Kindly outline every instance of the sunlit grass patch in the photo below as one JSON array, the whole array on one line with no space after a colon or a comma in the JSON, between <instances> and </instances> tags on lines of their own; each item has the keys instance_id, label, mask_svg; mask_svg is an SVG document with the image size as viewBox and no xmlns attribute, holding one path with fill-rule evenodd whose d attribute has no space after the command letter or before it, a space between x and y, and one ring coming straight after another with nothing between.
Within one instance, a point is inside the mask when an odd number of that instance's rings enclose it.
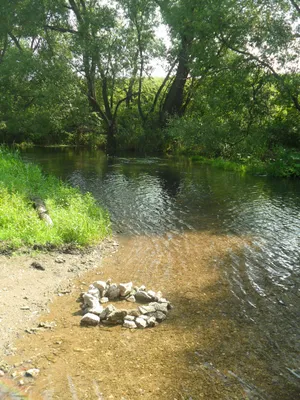
<instances>
[{"instance_id":1,"label":"sunlit grass patch","mask_svg":"<svg viewBox=\"0 0 300 400\"><path fill-rule=\"evenodd\" d=\"M18 248L23 246L42 245L60 246L66 244L70 244L78 247L95 244L111 233L108 213L96 203L95 199L89 193L83 194L78 190L63 183L55 177L44 175L38 166L22 162L17 154L13 154L0 147L0 247ZM37 213L34 209L32 200L33 196L39 198L45 203L54 226L47 226L44 221L39 218Z\"/></svg>"}]
</instances>

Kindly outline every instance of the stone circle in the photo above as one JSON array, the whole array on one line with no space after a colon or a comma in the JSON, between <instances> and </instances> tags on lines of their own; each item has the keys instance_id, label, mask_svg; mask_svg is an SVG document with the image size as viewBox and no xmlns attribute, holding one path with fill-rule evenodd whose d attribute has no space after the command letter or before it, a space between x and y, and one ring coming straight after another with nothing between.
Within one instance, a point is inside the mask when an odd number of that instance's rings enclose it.
<instances>
[{"instance_id":1,"label":"stone circle","mask_svg":"<svg viewBox=\"0 0 300 400\"><path fill-rule=\"evenodd\" d=\"M160 291L156 292L152 290L146 290L146 286L133 286L132 282L116 284L110 279L106 281L95 281L89 287L88 291L82 294L82 304L83 316L80 323L86 326L109 325L121 325L125 328L134 329L144 329L156 326L167 318L167 314L172 308L171 302L165 299ZM118 309L112 304L104 306L106 302L124 300L131 303L142 303L135 309Z\"/></svg>"}]
</instances>

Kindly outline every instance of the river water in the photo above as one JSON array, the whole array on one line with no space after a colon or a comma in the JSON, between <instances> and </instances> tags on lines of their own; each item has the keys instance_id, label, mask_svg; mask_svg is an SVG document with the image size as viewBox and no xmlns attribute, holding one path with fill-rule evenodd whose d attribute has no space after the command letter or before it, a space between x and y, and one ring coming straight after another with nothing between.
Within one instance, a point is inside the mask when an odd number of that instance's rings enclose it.
<instances>
[{"instance_id":1,"label":"river water","mask_svg":"<svg viewBox=\"0 0 300 400\"><path fill-rule=\"evenodd\" d=\"M104 153L69 149L33 149L23 153L23 159L39 163L46 172L52 173L82 190L91 192L99 202L109 210L114 234L120 243L119 252L104 263L103 272L111 275L118 282L127 279L162 290L175 306L170 321L151 331L152 347L148 348L139 331L136 335L136 341L132 344L132 335L117 330L105 340L110 356L129 357L124 349L110 343L124 335L132 352L140 351L144 352L123 376L116 368L108 368L107 375L102 371L101 387L88 396L84 389L78 398L101 398L130 399L134 398L173 399L300 399L300 181L247 176L206 166L191 164L185 159L122 157L107 158ZM87 378L77 377L79 387L89 385ZM52 380L59 380L59 376L52 371ZM68 374L69 389L75 390L72 385ZM111 364L109 357L104 359L107 366ZM112 373L118 381L110 381ZM57 398L72 398L61 394ZM93 368L99 373L94 359ZM60 369L67 368L62 361ZM128 358L123 367L128 368Z\"/></svg>"}]
</instances>

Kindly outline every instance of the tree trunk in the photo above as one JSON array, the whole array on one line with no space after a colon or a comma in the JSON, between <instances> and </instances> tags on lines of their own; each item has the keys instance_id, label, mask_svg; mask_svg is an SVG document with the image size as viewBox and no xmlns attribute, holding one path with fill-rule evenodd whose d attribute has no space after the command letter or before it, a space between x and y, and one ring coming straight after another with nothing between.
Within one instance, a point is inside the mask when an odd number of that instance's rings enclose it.
<instances>
[{"instance_id":1,"label":"tree trunk","mask_svg":"<svg viewBox=\"0 0 300 400\"><path fill-rule=\"evenodd\" d=\"M117 134L117 126L116 121L111 121L111 122L108 127L107 132L107 140L106 149L107 153L112 155L116 153L117 147L116 132Z\"/></svg>"},{"instance_id":2,"label":"tree trunk","mask_svg":"<svg viewBox=\"0 0 300 400\"><path fill-rule=\"evenodd\" d=\"M188 61L190 42L186 37L182 37L182 47L178 59L178 65L175 77L166 96L161 112L161 120L165 123L167 116L177 115L181 116L184 112L183 103L184 105L184 90L186 82L188 77L189 71Z\"/></svg>"}]
</instances>

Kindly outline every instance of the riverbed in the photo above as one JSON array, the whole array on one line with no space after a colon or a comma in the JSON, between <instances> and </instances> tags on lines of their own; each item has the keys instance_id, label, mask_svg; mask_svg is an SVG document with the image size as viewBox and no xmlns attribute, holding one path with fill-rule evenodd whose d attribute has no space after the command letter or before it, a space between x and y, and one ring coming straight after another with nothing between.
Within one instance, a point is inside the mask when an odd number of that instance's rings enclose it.
<instances>
[{"instance_id":1,"label":"riverbed","mask_svg":"<svg viewBox=\"0 0 300 400\"><path fill-rule=\"evenodd\" d=\"M172 159L156 157L121 157L107 158L103 153L63 149L34 149L23 154L24 160L38 162L46 172L53 173L69 183L93 194L110 212L114 234L119 244L118 252L105 258L99 267L74 283L74 289L71 295L56 299L51 308L51 313L42 318L57 321L56 330L22 339L17 345L16 362L34 357L42 373L32 386L26 388L31 399L202 399L270 399L287 400L300 398L300 316L299 312L300 300L300 182L248 176L189 163L187 159ZM161 290L174 306L166 321L152 329L130 331L120 328L83 328L79 326L80 316L77 298L93 280L111 278L116 282L131 281L139 285L144 284L150 289Z\"/></svg>"}]
</instances>

